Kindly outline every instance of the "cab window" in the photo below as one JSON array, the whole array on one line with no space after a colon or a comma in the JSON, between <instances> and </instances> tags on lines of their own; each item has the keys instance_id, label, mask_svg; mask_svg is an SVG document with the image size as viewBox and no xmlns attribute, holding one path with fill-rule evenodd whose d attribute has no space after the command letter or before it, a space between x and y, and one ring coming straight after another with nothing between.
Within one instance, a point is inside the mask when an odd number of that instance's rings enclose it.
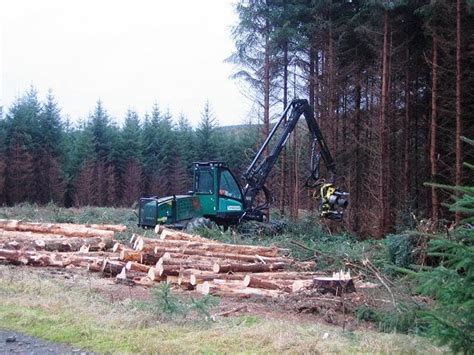
<instances>
[{"instance_id":1,"label":"cab window","mask_svg":"<svg viewBox=\"0 0 474 355\"><path fill-rule=\"evenodd\" d=\"M231 173L227 170L221 170L220 176L219 195L235 199L242 200L241 192L237 183Z\"/></svg>"},{"instance_id":2,"label":"cab window","mask_svg":"<svg viewBox=\"0 0 474 355\"><path fill-rule=\"evenodd\" d=\"M212 171L209 169L198 169L196 172L196 183L195 192L197 193L212 194L214 189L213 188L213 180Z\"/></svg>"}]
</instances>

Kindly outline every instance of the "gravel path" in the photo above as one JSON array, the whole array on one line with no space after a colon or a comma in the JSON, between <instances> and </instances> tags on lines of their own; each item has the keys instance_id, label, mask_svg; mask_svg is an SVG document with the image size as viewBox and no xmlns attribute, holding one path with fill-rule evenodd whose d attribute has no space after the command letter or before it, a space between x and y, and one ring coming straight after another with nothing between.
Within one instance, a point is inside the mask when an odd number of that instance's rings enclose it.
<instances>
[{"instance_id":1,"label":"gravel path","mask_svg":"<svg viewBox=\"0 0 474 355\"><path fill-rule=\"evenodd\" d=\"M93 354L82 349L74 348L70 346L58 343L54 343L21 333L13 331L4 330L0 330L0 354L29 354L42 354L50 355L55 354L76 354L78 355Z\"/></svg>"}]
</instances>

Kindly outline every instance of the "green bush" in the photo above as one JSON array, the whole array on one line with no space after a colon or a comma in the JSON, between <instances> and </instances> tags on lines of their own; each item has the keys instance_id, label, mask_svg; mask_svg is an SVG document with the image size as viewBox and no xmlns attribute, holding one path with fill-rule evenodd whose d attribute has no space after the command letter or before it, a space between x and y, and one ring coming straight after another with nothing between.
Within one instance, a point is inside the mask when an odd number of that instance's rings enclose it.
<instances>
[{"instance_id":1,"label":"green bush","mask_svg":"<svg viewBox=\"0 0 474 355\"><path fill-rule=\"evenodd\" d=\"M198 319L202 319L207 321L211 320L210 310L219 304L219 298L209 295L197 299L193 298L188 299L181 299L172 293L171 286L167 283L161 283L152 288L152 300L149 305L156 314L162 318L171 319L185 318L191 313L195 315Z\"/></svg>"}]
</instances>

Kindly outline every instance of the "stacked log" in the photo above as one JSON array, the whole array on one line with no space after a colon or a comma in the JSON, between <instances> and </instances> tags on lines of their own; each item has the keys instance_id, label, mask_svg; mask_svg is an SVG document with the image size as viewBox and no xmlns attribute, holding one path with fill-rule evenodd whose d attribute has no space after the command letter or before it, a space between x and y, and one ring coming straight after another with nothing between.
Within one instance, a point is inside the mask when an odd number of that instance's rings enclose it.
<instances>
[{"instance_id":1,"label":"stacked log","mask_svg":"<svg viewBox=\"0 0 474 355\"><path fill-rule=\"evenodd\" d=\"M119 259L119 254L109 252L114 244L114 233L124 231L127 227L119 225L80 224L60 223L27 222L16 220L0 220L0 261L19 265L63 267L76 267L85 268L91 271L101 271L111 269L111 265L106 269L107 263L117 263Z\"/></svg>"},{"instance_id":2,"label":"stacked log","mask_svg":"<svg viewBox=\"0 0 474 355\"><path fill-rule=\"evenodd\" d=\"M308 271L315 268L315 262L298 262L281 254L286 255L288 251L274 246L267 247L261 246L229 244L210 240L200 236L172 230L159 226L155 229L158 238L147 238L134 234L129 241L129 249L122 245L114 247L120 251L120 260L129 262L126 265L143 265L141 277L146 270L148 278L156 282L169 282L187 290L194 289L201 294L215 294L227 296L248 297L252 296L277 297L285 293L296 292L319 285L315 280L319 278L320 282L324 282L324 274ZM340 284L336 282L323 284L329 288Z\"/></svg>"},{"instance_id":3,"label":"stacked log","mask_svg":"<svg viewBox=\"0 0 474 355\"><path fill-rule=\"evenodd\" d=\"M83 268L115 279L117 283L133 286L152 286L159 282L166 282L186 290L194 290L204 295L211 294L236 297L276 297L305 289L317 289L325 293L339 294L356 291L350 275L340 274L329 277L310 270L315 268L315 262L298 262L288 257L288 250L272 246L262 246L222 243L207 239L201 236L168 229L161 226L156 228L157 238L147 238L133 233L127 245L114 241L114 232L123 232L125 227L116 225L41 223L12 220L0 220L0 261L21 265Z\"/></svg>"}]
</instances>

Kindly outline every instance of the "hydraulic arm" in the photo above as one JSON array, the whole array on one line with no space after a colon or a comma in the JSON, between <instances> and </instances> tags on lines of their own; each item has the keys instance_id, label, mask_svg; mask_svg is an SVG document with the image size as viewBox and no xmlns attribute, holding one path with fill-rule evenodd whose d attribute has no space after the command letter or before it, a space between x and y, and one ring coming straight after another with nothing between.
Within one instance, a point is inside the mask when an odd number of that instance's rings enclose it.
<instances>
[{"instance_id":1,"label":"hydraulic arm","mask_svg":"<svg viewBox=\"0 0 474 355\"><path fill-rule=\"evenodd\" d=\"M313 110L306 99L295 99L288 106L264 142L243 176L246 185L243 192L245 197L246 207L244 218L251 219L261 219L263 210L268 208L272 201L272 196L265 183L285 144L303 114L313 140L310 175L306 182L306 186L314 188L320 188L321 203L320 208L322 216L336 220L342 219L343 211L347 206L347 193L341 191L334 186L336 172L335 163L326 144L325 140L315 118ZM320 161L321 157L330 175L329 181L320 178ZM282 130L268 155L264 156L264 151L268 148L271 141L277 135L278 129L282 126ZM265 198L264 202L256 205L257 197L262 191Z\"/></svg>"}]
</instances>

